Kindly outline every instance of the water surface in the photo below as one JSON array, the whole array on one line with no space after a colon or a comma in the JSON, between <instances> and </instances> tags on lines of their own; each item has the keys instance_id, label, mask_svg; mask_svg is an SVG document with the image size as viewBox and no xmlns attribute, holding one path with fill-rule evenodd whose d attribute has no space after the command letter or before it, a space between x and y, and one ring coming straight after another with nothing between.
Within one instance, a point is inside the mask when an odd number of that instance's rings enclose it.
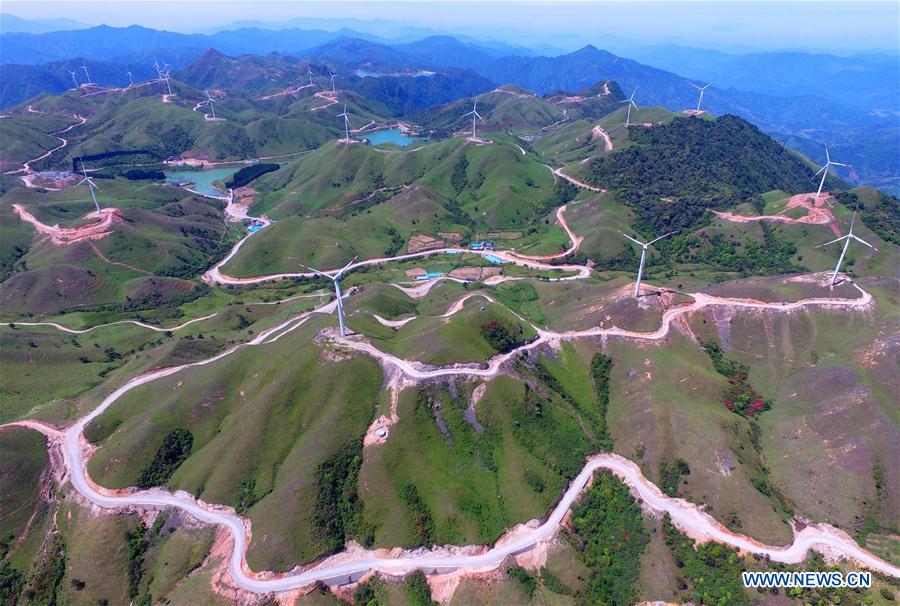
<instances>
[{"instance_id":1,"label":"water surface","mask_svg":"<svg viewBox=\"0 0 900 606\"><path fill-rule=\"evenodd\" d=\"M416 139L405 134L398 128L392 129L384 129L361 135L373 145L377 145L385 143L392 143L402 147L406 147L413 143Z\"/></svg>"},{"instance_id":2,"label":"water surface","mask_svg":"<svg viewBox=\"0 0 900 606\"><path fill-rule=\"evenodd\" d=\"M226 180L242 166L233 166L231 167L222 167L205 170L186 170L164 171L166 182L174 184L189 182L192 184L189 188L204 195L212 197L220 197L228 194L226 191L219 191L212 185L213 181L220 180Z\"/></svg>"}]
</instances>

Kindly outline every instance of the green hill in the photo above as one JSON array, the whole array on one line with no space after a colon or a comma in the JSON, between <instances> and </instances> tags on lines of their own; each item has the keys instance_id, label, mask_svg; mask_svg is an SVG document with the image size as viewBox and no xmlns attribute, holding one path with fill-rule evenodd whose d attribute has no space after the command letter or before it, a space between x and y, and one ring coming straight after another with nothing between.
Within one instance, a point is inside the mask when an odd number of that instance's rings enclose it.
<instances>
[{"instance_id":1,"label":"green hill","mask_svg":"<svg viewBox=\"0 0 900 606\"><path fill-rule=\"evenodd\" d=\"M697 225L703 218L707 208L726 208L752 200L760 193L776 189L797 193L810 190L813 171L798 157L742 119L732 116L723 116L713 121L694 118L676 118L669 124L647 128L636 126L628 130L630 146L591 162L587 174L588 181L615 191L638 213L638 229L648 234L660 234L672 229L682 229Z\"/></svg>"}]
</instances>

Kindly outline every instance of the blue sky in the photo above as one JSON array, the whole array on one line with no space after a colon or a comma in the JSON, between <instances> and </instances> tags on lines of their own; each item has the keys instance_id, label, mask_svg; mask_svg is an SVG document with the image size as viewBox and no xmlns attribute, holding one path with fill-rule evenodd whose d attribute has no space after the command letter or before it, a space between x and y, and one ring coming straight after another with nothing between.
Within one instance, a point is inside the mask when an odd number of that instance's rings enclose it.
<instances>
[{"instance_id":1,"label":"blue sky","mask_svg":"<svg viewBox=\"0 0 900 606\"><path fill-rule=\"evenodd\" d=\"M116 26L135 24L181 32L208 31L240 20L262 20L279 25L293 19L337 19L380 20L533 45L572 50L590 41L599 46L616 46L612 41L647 43L672 42L700 47L746 49L805 49L845 51L878 49L897 50L900 33L900 2L801 1L797 2L731 1L678 2L670 1L598 2L344 2L332 0L325 2L250 1L240 2L148 2L144 1L80 2L3 1L2 11L31 19L68 17L92 25L103 23ZM337 26L325 23L327 30Z\"/></svg>"}]
</instances>

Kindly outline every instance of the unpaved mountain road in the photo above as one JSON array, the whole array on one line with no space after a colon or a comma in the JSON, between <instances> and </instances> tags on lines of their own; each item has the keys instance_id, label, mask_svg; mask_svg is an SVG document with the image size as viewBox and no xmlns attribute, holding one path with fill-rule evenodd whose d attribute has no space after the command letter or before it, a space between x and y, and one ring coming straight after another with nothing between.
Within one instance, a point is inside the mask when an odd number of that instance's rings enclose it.
<instances>
[{"instance_id":1,"label":"unpaved mountain road","mask_svg":"<svg viewBox=\"0 0 900 606\"><path fill-rule=\"evenodd\" d=\"M22 173L28 173L32 172L30 165L41 160L45 159L57 151L67 146L69 141L66 138L57 136L69 131L75 127L84 124L88 119L76 114L72 116L78 120L64 129L50 134L60 140L60 145L33 159L23 162L23 168L13 171L8 171L3 174L12 175ZM32 111L30 105L28 110Z\"/></svg>"},{"instance_id":2,"label":"unpaved mountain road","mask_svg":"<svg viewBox=\"0 0 900 606\"><path fill-rule=\"evenodd\" d=\"M518 554L557 533L563 519L596 470L610 470L628 484L653 512L667 512L676 526L697 540L712 540L738 548L744 552L765 555L777 562L800 563L813 548L843 555L861 565L900 578L900 569L859 547L850 536L828 525L809 525L795 534L794 542L787 546L769 546L727 529L695 504L667 496L643 475L636 464L614 453L591 456L544 523L531 522L510 531L492 547L446 547L402 552L397 556L388 556L384 550L340 554L298 574L271 577L251 572L245 561L250 523L227 507L203 503L187 493L156 489L113 492L96 485L86 473L89 448L83 436L84 428L130 390L189 368L211 364L245 347L263 347L302 325L314 313L331 313L337 304L333 301L314 310L289 319L265 331L246 344L236 345L204 361L160 369L139 375L106 397L99 406L64 431L33 421L19 421L1 427L25 426L45 433L53 448L60 448L68 477L74 489L95 505L111 509L176 507L202 521L226 528L234 541L228 569L236 585L250 592L280 592L307 586L317 581L341 582L372 570L397 575L416 569L450 571L461 569L475 572L495 569L510 555ZM735 300L695 292L693 303L667 310L657 332L641 333L616 329L595 329L562 333L540 330L539 338L515 351L493 358L486 368L458 367L426 370L415 367L419 364L394 357L354 338L338 339L336 344L368 353L415 380L454 375L492 377L510 357L546 341L603 335L640 339L663 339L676 316L712 305L761 310L788 311L810 306L859 307L871 304L872 296L857 286L862 296L856 299L809 299L786 304ZM445 315L453 315L474 292L452 305Z\"/></svg>"}]
</instances>

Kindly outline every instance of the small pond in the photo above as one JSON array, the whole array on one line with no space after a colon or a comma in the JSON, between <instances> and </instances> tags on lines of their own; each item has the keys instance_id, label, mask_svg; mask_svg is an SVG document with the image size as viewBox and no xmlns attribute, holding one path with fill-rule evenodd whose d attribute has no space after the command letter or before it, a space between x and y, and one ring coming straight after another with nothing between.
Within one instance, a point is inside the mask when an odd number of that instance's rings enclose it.
<instances>
[{"instance_id":1,"label":"small pond","mask_svg":"<svg viewBox=\"0 0 900 606\"><path fill-rule=\"evenodd\" d=\"M242 167L240 166L233 166L229 167L221 167L205 170L186 170L164 171L166 182L174 184L189 182L193 184L189 188L204 195L212 197L220 197L226 195L227 192L220 191L213 187L212 182L219 180L225 180Z\"/></svg>"},{"instance_id":2,"label":"small pond","mask_svg":"<svg viewBox=\"0 0 900 606\"><path fill-rule=\"evenodd\" d=\"M385 143L392 143L405 148L418 139L406 135L399 127L393 129L383 129L360 135L367 140L373 145L377 145Z\"/></svg>"}]
</instances>

